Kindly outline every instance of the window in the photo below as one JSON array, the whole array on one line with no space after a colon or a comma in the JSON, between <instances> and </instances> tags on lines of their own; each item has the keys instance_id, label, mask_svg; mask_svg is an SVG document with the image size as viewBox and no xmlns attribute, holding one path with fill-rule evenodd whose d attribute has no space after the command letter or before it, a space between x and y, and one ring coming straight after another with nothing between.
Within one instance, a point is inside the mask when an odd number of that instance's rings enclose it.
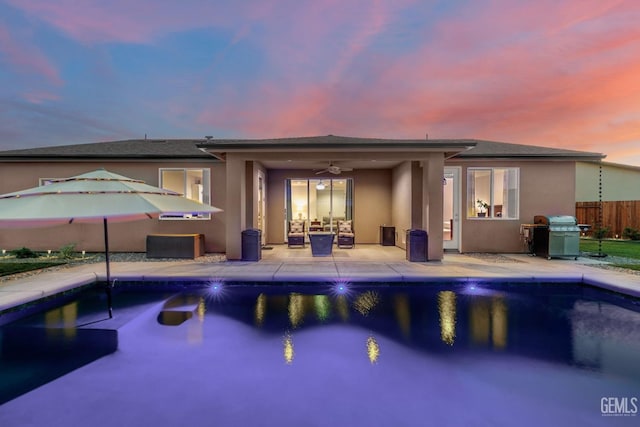
<instances>
[{"instance_id":1,"label":"window","mask_svg":"<svg viewBox=\"0 0 640 427\"><path fill-rule=\"evenodd\" d=\"M39 186L44 186L52 184L55 180L60 179L58 178L39 178Z\"/></svg>"},{"instance_id":2,"label":"window","mask_svg":"<svg viewBox=\"0 0 640 427\"><path fill-rule=\"evenodd\" d=\"M306 224L305 229L310 231L312 226L314 231L336 231L337 220L352 219L353 193L353 180L349 178L317 178L305 179L287 179L285 183L285 196L286 222L295 219L304 220ZM287 228L285 223L285 233Z\"/></svg>"},{"instance_id":3,"label":"window","mask_svg":"<svg viewBox=\"0 0 640 427\"><path fill-rule=\"evenodd\" d=\"M518 219L519 215L519 168L469 168L467 172L467 218L489 218Z\"/></svg>"},{"instance_id":4,"label":"window","mask_svg":"<svg viewBox=\"0 0 640 427\"><path fill-rule=\"evenodd\" d=\"M204 169L168 168L159 170L159 186L165 189L180 193L186 198L203 203L210 204L210 169ZM159 219L211 219L211 214L190 214L186 213L181 215L161 215Z\"/></svg>"}]
</instances>

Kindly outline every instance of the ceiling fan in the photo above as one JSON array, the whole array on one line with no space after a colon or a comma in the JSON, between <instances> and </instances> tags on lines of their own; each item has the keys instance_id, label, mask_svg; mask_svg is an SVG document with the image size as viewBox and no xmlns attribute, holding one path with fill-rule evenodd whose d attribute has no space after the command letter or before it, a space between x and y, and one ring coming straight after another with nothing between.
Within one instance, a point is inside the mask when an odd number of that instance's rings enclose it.
<instances>
[{"instance_id":1,"label":"ceiling fan","mask_svg":"<svg viewBox=\"0 0 640 427\"><path fill-rule=\"evenodd\" d=\"M329 166L325 169L319 171L315 173L318 174L329 173L331 174L338 175L342 173L342 172L346 172L353 171L353 168L341 167L333 164L333 162L330 162Z\"/></svg>"}]
</instances>

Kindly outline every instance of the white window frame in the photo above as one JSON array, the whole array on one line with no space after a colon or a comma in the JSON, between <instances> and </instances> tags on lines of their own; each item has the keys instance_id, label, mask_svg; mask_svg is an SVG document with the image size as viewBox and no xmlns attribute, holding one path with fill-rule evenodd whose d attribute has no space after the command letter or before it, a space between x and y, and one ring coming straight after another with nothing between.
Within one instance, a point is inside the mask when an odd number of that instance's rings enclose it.
<instances>
[{"instance_id":1,"label":"white window frame","mask_svg":"<svg viewBox=\"0 0 640 427\"><path fill-rule=\"evenodd\" d=\"M39 178L39 186L45 186L54 183L52 182L61 178Z\"/></svg>"},{"instance_id":2,"label":"white window frame","mask_svg":"<svg viewBox=\"0 0 640 427\"><path fill-rule=\"evenodd\" d=\"M467 219L472 220L519 220L520 206L520 167L469 167L467 170L467 186L466 195L467 203L466 207L467 215ZM510 170L515 172L515 183L517 192L516 211L516 215L512 217L499 216L495 216L495 202L494 176L496 170ZM490 212L491 216L488 215L484 217L477 217L475 192L473 196L470 193L472 187L470 184L475 171L486 171L490 172L490 197L488 213ZM473 200L469 200L472 196Z\"/></svg>"},{"instance_id":3,"label":"white window frame","mask_svg":"<svg viewBox=\"0 0 640 427\"><path fill-rule=\"evenodd\" d=\"M163 188L163 171L182 171L185 176L185 187L187 182L186 175L188 171L201 171L203 176L202 180L203 190L203 202L210 205L211 195L211 173L210 168L184 168L176 167L174 168L171 167L167 168L159 168L158 175L158 187ZM173 215L159 215L160 220L211 220L211 213L203 213L195 216L191 214ZM180 193L184 195L186 192L186 186Z\"/></svg>"}]
</instances>

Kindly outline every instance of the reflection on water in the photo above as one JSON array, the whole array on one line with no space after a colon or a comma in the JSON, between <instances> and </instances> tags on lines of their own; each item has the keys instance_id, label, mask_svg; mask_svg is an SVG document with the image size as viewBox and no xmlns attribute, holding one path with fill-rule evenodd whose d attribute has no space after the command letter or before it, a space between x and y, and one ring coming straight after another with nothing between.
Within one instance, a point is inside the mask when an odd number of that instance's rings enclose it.
<instances>
[{"instance_id":1,"label":"reflection on water","mask_svg":"<svg viewBox=\"0 0 640 427\"><path fill-rule=\"evenodd\" d=\"M292 293L289 297L289 302L288 309L290 324L293 329L297 328L303 321L305 312L304 308L304 304L305 296L297 293Z\"/></svg>"},{"instance_id":2,"label":"reflection on water","mask_svg":"<svg viewBox=\"0 0 640 427\"><path fill-rule=\"evenodd\" d=\"M441 338L443 342L451 346L454 344L456 328L456 296L454 292L450 291L442 291L438 293L438 309L440 317Z\"/></svg>"},{"instance_id":3,"label":"reflection on water","mask_svg":"<svg viewBox=\"0 0 640 427\"><path fill-rule=\"evenodd\" d=\"M469 324L471 337L473 344L488 344L490 333L490 306L487 298L478 297L476 300L472 301L470 305L470 319Z\"/></svg>"},{"instance_id":4,"label":"reflection on water","mask_svg":"<svg viewBox=\"0 0 640 427\"><path fill-rule=\"evenodd\" d=\"M283 339L284 353L284 358L286 363L288 364L292 364L294 356L294 350L293 341L291 335L287 332Z\"/></svg>"},{"instance_id":5,"label":"reflection on water","mask_svg":"<svg viewBox=\"0 0 640 427\"><path fill-rule=\"evenodd\" d=\"M0 325L0 405L10 400L113 352L118 349L118 330L113 327L121 324L117 319L128 319L133 310L145 310L160 303L165 303L174 292L127 292L126 296L114 298L116 324L111 323L106 315L104 289L99 287L66 294L62 297L49 300L42 305L33 306L34 311L28 310L17 320ZM170 304L175 304L180 312L186 297L191 301L197 301L199 296L188 296L183 295L176 300L171 299ZM177 328L173 330L179 333L185 329Z\"/></svg>"},{"instance_id":6,"label":"reflection on water","mask_svg":"<svg viewBox=\"0 0 640 427\"><path fill-rule=\"evenodd\" d=\"M275 287L258 289L241 287L230 289L224 302L208 300L198 303L197 316L222 315L231 317L259 330L261 334L279 336L277 347L287 364L292 364L295 356L293 341L294 332L321 334L315 340L306 335L297 358L309 357L316 352L306 347L316 345L361 355L364 341L369 362L374 364L403 362L380 357L381 351L379 344L381 336L420 352L435 354L479 354L492 352L533 358L602 371L626 373L640 381L640 369L634 361L640 358L640 316L637 302L624 307L598 300L608 295L592 290L595 295L585 296L585 290L579 286L521 285L513 286L497 285L482 288L478 286L471 292L463 286L430 285L409 287L352 288L347 295L313 293L318 287L300 287L294 292L280 291ZM195 322L182 318L169 322L166 316L182 316L178 313L163 315L163 323ZM331 334L342 337L333 344ZM192 300L187 297L183 297L180 306Z\"/></svg>"},{"instance_id":7,"label":"reflection on water","mask_svg":"<svg viewBox=\"0 0 640 427\"><path fill-rule=\"evenodd\" d=\"M507 347L508 337L508 320L507 305L504 296L499 295L491 297L477 295L469 304L469 314L470 318L469 325L472 343L479 345L489 345L490 339L494 349L503 349Z\"/></svg>"},{"instance_id":8,"label":"reflection on water","mask_svg":"<svg viewBox=\"0 0 640 427\"><path fill-rule=\"evenodd\" d=\"M375 308L379 301L379 296L377 292L373 291L367 291L357 296L355 302L353 303L354 307L358 312L364 316L367 316L371 310Z\"/></svg>"},{"instance_id":9,"label":"reflection on water","mask_svg":"<svg viewBox=\"0 0 640 427\"><path fill-rule=\"evenodd\" d=\"M176 294L122 293L116 300L120 305L148 313L148 308L162 305L153 328L160 328L164 333L145 336L148 341L170 337L183 343L206 346L213 340L215 351L223 347L241 357L243 352L296 369L312 366L325 367L345 363L360 364L378 372L390 366L402 366L398 348L410 349L413 357L443 358L455 363L497 353L505 367L518 366L510 360L540 360L571 369L584 369L598 372L599 377L624 381L640 388L640 301L582 286L505 284L478 286L471 290L462 285L366 286L353 286L348 294L338 295L322 292L325 288L307 284L295 288L271 286L226 286L224 299L208 297L206 293L195 290ZM98 291L95 297L61 305L0 329L0 404L117 349L119 336L116 330L101 329L88 321L104 319L104 293ZM91 324L88 330L76 324Z\"/></svg>"},{"instance_id":10,"label":"reflection on water","mask_svg":"<svg viewBox=\"0 0 640 427\"><path fill-rule=\"evenodd\" d=\"M324 322L330 318L331 314L331 304L328 295L316 295L313 297L314 301L315 309L318 320L324 323Z\"/></svg>"},{"instance_id":11,"label":"reflection on water","mask_svg":"<svg viewBox=\"0 0 640 427\"><path fill-rule=\"evenodd\" d=\"M409 299L406 294L398 294L393 297L396 319L402 333L405 338L409 339L411 334L411 315Z\"/></svg>"},{"instance_id":12,"label":"reflection on water","mask_svg":"<svg viewBox=\"0 0 640 427\"><path fill-rule=\"evenodd\" d=\"M206 313L206 303L204 297L200 297L198 304L197 309L198 318L201 323L204 321L204 317Z\"/></svg>"},{"instance_id":13,"label":"reflection on water","mask_svg":"<svg viewBox=\"0 0 640 427\"><path fill-rule=\"evenodd\" d=\"M375 364L378 360L380 353L380 349L378 344L374 336L368 336L366 344L367 348L367 352L369 360L372 364Z\"/></svg>"},{"instance_id":14,"label":"reflection on water","mask_svg":"<svg viewBox=\"0 0 640 427\"><path fill-rule=\"evenodd\" d=\"M178 326L182 324L193 317L193 313L194 312L190 311L163 310L158 315L158 323L168 326Z\"/></svg>"},{"instance_id":15,"label":"reflection on water","mask_svg":"<svg viewBox=\"0 0 640 427\"><path fill-rule=\"evenodd\" d=\"M575 301L571 314L572 356L577 364L584 367L609 372L614 372L620 375L629 376L629 367L631 366L636 377L640 377L639 355L637 349L640 342L640 326L637 319L639 313L599 301Z\"/></svg>"},{"instance_id":16,"label":"reflection on water","mask_svg":"<svg viewBox=\"0 0 640 427\"><path fill-rule=\"evenodd\" d=\"M336 311L340 317L343 322L347 322L349 319L349 304L345 295L339 295L335 300Z\"/></svg>"},{"instance_id":17,"label":"reflection on water","mask_svg":"<svg viewBox=\"0 0 640 427\"><path fill-rule=\"evenodd\" d=\"M265 294L261 293L257 298L254 312L255 324L256 326L261 327L264 322L266 310L267 298Z\"/></svg>"},{"instance_id":18,"label":"reflection on water","mask_svg":"<svg viewBox=\"0 0 640 427\"><path fill-rule=\"evenodd\" d=\"M495 349L504 349L507 344L507 307L503 297L493 297L491 306L492 318L492 341Z\"/></svg>"},{"instance_id":19,"label":"reflection on water","mask_svg":"<svg viewBox=\"0 0 640 427\"><path fill-rule=\"evenodd\" d=\"M55 339L57 337L61 335L70 340L76 336L77 315L78 309L77 302L72 302L59 308L51 310L45 314L45 322L47 335Z\"/></svg>"}]
</instances>

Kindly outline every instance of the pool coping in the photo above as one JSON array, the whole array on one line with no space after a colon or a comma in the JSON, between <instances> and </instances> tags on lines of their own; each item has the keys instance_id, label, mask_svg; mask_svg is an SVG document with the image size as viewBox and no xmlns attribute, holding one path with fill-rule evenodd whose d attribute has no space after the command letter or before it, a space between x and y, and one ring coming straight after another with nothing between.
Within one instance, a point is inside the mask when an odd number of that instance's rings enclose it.
<instances>
[{"instance_id":1,"label":"pool coping","mask_svg":"<svg viewBox=\"0 0 640 427\"><path fill-rule=\"evenodd\" d=\"M351 282L392 283L404 282L421 283L449 282L466 283L477 281L581 283L640 298L640 275L600 268L609 263L583 256L576 260L548 260L526 254L455 254L447 253L442 261L410 262L404 260L404 251L376 253L374 259L353 258L317 259L300 252L283 251L274 258L266 257L260 261L233 261L205 262L194 260L164 260L157 262L128 261L111 263L111 276L113 281L137 281L141 282L164 281L209 281L214 280L260 282L309 282L342 280ZM106 264L98 262L40 271L29 276L21 276L0 282L0 314L10 308L71 290L75 288L106 280Z\"/></svg>"},{"instance_id":2,"label":"pool coping","mask_svg":"<svg viewBox=\"0 0 640 427\"><path fill-rule=\"evenodd\" d=\"M458 260L453 256L454 262L428 262L424 263L355 261L351 262L320 261L311 263L303 261L284 262L280 261L245 262L239 261L205 264L171 262L157 263L133 262L112 264L112 278L113 282L204 282L216 280L238 282L296 282L301 283L346 281L354 283L476 283L487 282L510 283L567 283L588 285L640 299L640 276L594 268L584 264L541 263L536 260L524 266L516 264L502 266L477 260L470 260L457 264ZM87 264L51 272L45 272L29 277L8 281L0 284L0 316L8 311L79 288L107 280L103 264Z\"/></svg>"}]
</instances>

